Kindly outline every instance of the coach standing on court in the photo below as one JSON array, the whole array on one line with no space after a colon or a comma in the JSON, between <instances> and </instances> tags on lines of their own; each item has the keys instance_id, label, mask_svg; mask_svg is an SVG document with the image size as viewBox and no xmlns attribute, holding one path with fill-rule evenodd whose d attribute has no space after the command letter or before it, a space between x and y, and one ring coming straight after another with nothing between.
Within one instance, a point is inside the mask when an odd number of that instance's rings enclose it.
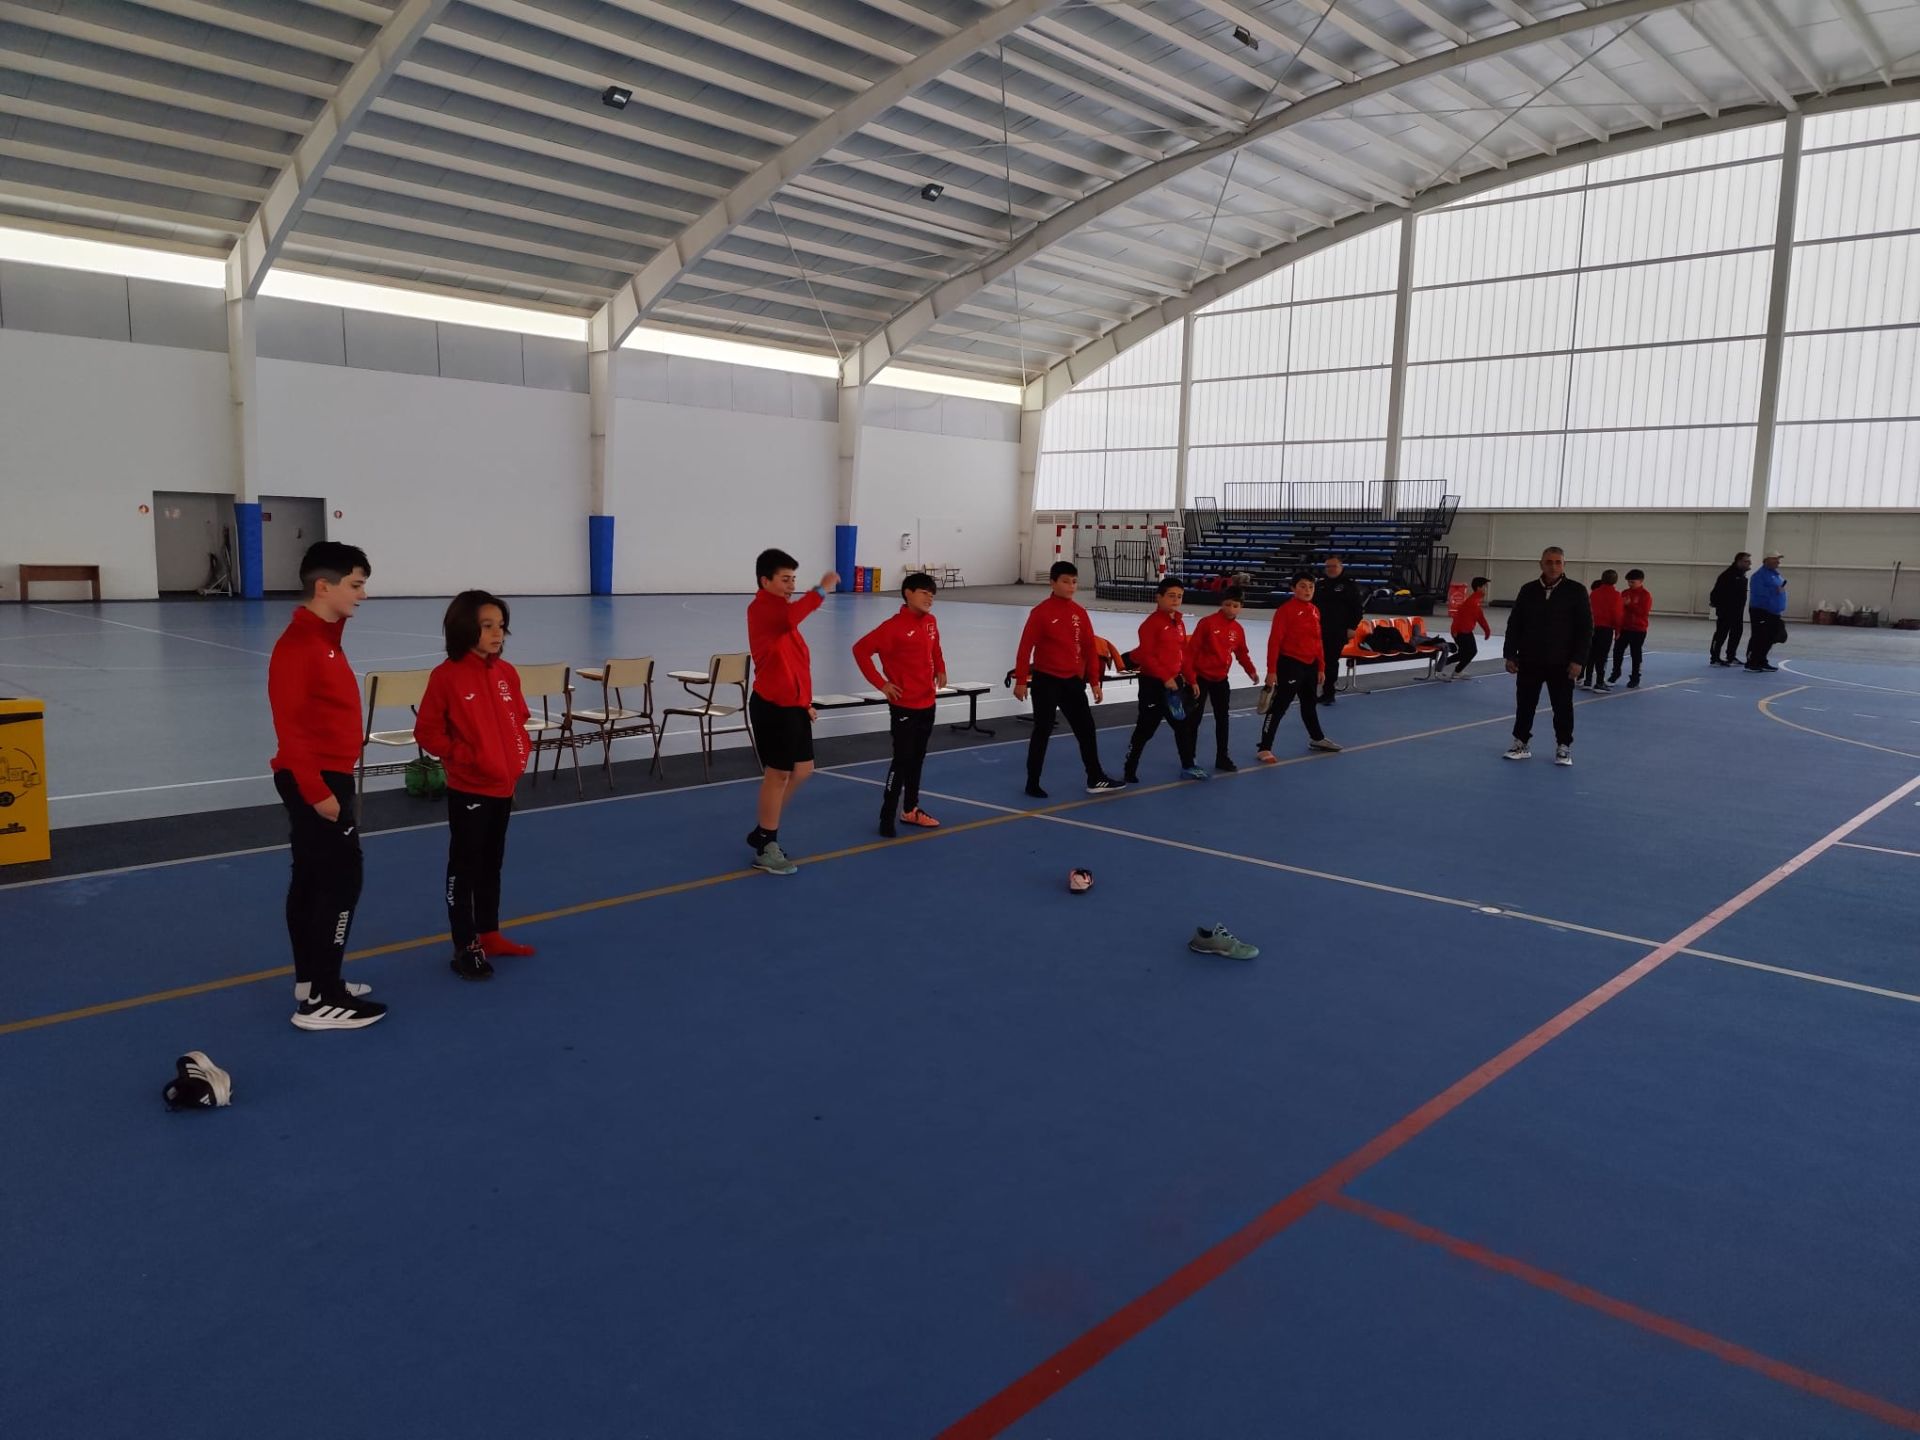
<instances>
[{"instance_id":1,"label":"coach standing on court","mask_svg":"<svg viewBox=\"0 0 1920 1440\"><path fill-rule=\"evenodd\" d=\"M1748 601L1748 572L1751 567L1750 552L1737 552L1731 565L1717 577L1710 593L1710 605L1715 614L1716 624L1710 647L1710 664L1724 667L1731 666L1737 658Z\"/></svg>"},{"instance_id":2,"label":"coach standing on court","mask_svg":"<svg viewBox=\"0 0 1920 1440\"><path fill-rule=\"evenodd\" d=\"M1787 582L1778 569L1783 555L1772 553L1764 556L1762 565L1750 581L1749 615L1751 630L1744 669L1762 672L1779 670L1767 658L1772 647L1787 638L1784 617L1787 600Z\"/></svg>"},{"instance_id":3,"label":"coach standing on court","mask_svg":"<svg viewBox=\"0 0 1920 1440\"><path fill-rule=\"evenodd\" d=\"M1564 553L1560 547L1549 547L1540 558L1540 578L1524 586L1516 599L1505 629L1504 652L1507 672L1517 677L1514 740L1504 757L1512 761L1530 758L1530 739L1541 688L1546 687L1552 708L1558 765L1572 765L1571 748L1574 732L1574 685L1581 673L1592 640L1593 620L1589 595L1584 587L1564 575Z\"/></svg>"},{"instance_id":4,"label":"coach standing on court","mask_svg":"<svg viewBox=\"0 0 1920 1440\"><path fill-rule=\"evenodd\" d=\"M1320 704L1335 704L1341 654L1362 617L1364 605L1362 593L1352 578L1344 575L1344 562L1338 554L1331 554L1326 557L1323 576L1316 581L1313 603L1320 612L1325 669L1321 684Z\"/></svg>"}]
</instances>

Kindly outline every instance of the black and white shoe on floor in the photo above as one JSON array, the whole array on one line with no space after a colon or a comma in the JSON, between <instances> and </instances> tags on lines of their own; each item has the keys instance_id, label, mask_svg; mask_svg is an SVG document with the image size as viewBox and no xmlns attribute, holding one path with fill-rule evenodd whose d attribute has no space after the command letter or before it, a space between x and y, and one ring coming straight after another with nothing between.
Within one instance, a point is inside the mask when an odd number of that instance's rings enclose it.
<instances>
[{"instance_id":1,"label":"black and white shoe on floor","mask_svg":"<svg viewBox=\"0 0 1920 1440\"><path fill-rule=\"evenodd\" d=\"M163 1099L170 1110L226 1107L231 1104L232 1084L229 1073L214 1063L204 1052L190 1051L176 1060L176 1078L163 1089Z\"/></svg>"},{"instance_id":2,"label":"black and white shoe on floor","mask_svg":"<svg viewBox=\"0 0 1920 1440\"><path fill-rule=\"evenodd\" d=\"M343 985L339 990L298 1003L290 1022L296 1027L306 1030L358 1029L374 1024L385 1016L388 1008L383 1004L348 994Z\"/></svg>"},{"instance_id":3,"label":"black and white shoe on floor","mask_svg":"<svg viewBox=\"0 0 1920 1440\"><path fill-rule=\"evenodd\" d=\"M1556 745L1555 756L1555 764L1559 766L1572 766L1573 760L1570 745Z\"/></svg>"},{"instance_id":4,"label":"black and white shoe on floor","mask_svg":"<svg viewBox=\"0 0 1920 1440\"><path fill-rule=\"evenodd\" d=\"M1103 776L1095 780L1089 781L1085 788L1087 794L1103 794L1118 791L1124 788L1123 784L1108 777Z\"/></svg>"},{"instance_id":5,"label":"black and white shoe on floor","mask_svg":"<svg viewBox=\"0 0 1920 1440\"><path fill-rule=\"evenodd\" d=\"M1517 761L1527 760L1531 757L1530 742L1515 740L1504 753L1504 758L1508 760Z\"/></svg>"},{"instance_id":6,"label":"black and white shoe on floor","mask_svg":"<svg viewBox=\"0 0 1920 1440\"><path fill-rule=\"evenodd\" d=\"M481 981L493 978L494 968L483 951L477 945L456 952L450 961L450 969L463 980Z\"/></svg>"}]
</instances>

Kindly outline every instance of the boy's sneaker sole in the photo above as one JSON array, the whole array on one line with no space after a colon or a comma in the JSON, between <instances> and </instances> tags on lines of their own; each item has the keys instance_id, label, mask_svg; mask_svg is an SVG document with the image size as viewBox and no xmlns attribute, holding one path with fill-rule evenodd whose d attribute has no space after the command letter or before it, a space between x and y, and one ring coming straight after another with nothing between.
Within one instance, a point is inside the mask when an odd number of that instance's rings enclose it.
<instances>
[{"instance_id":1,"label":"boy's sneaker sole","mask_svg":"<svg viewBox=\"0 0 1920 1440\"><path fill-rule=\"evenodd\" d=\"M296 1010L290 1021L297 1028L312 1031L365 1028L383 1019L387 1012L384 1006L373 1005L369 1002L356 1002L343 1005L323 1002L304 1002Z\"/></svg>"}]
</instances>

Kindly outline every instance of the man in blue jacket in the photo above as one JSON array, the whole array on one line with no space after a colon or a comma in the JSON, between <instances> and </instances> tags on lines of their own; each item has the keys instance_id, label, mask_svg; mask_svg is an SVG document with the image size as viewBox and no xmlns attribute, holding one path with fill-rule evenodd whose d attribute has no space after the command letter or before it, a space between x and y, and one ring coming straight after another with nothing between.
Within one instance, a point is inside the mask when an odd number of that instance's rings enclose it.
<instances>
[{"instance_id":1,"label":"man in blue jacket","mask_svg":"<svg viewBox=\"0 0 1920 1440\"><path fill-rule=\"evenodd\" d=\"M1745 670L1762 673L1776 671L1781 667L1767 663L1768 654L1773 645L1783 642L1787 635L1784 617L1787 601L1787 582L1778 568L1784 556L1775 553L1764 555L1761 568L1752 575L1749 588L1749 615L1751 631L1745 664Z\"/></svg>"}]
</instances>

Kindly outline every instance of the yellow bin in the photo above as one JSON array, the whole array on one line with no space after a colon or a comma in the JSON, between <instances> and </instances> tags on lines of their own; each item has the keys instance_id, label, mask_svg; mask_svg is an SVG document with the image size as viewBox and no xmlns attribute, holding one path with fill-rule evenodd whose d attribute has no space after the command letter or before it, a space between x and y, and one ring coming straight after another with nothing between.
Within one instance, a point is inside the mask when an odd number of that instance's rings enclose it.
<instances>
[{"instance_id":1,"label":"yellow bin","mask_svg":"<svg viewBox=\"0 0 1920 1440\"><path fill-rule=\"evenodd\" d=\"M0 866L50 859L50 842L44 736L44 701L37 699L0 697Z\"/></svg>"}]
</instances>

